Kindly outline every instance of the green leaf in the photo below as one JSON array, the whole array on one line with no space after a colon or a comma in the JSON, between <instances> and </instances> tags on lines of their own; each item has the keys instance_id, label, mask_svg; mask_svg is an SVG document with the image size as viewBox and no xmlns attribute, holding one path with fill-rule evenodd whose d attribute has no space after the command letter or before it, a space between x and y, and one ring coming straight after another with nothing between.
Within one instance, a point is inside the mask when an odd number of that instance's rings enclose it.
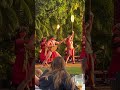
<instances>
[{"instance_id":1,"label":"green leaf","mask_svg":"<svg viewBox=\"0 0 120 90\"><path fill-rule=\"evenodd\" d=\"M18 19L16 13L12 8L7 8L9 9L6 9L7 16L10 23L13 28L17 28L19 25Z\"/></svg>"},{"instance_id":2,"label":"green leaf","mask_svg":"<svg viewBox=\"0 0 120 90\"><path fill-rule=\"evenodd\" d=\"M7 0L1 0L0 5L2 8L7 8L8 6L7 2L5 1Z\"/></svg>"},{"instance_id":3,"label":"green leaf","mask_svg":"<svg viewBox=\"0 0 120 90\"><path fill-rule=\"evenodd\" d=\"M13 0L6 0L6 1L10 8L13 4Z\"/></svg>"},{"instance_id":4,"label":"green leaf","mask_svg":"<svg viewBox=\"0 0 120 90\"><path fill-rule=\"evenodd\" d=\"M28 6L24 0L21 0L21 8L23 9L26 16L27 21L28 19L29 24L32 24L33 21L31 12Z\"/></svg>"}]
</instances>

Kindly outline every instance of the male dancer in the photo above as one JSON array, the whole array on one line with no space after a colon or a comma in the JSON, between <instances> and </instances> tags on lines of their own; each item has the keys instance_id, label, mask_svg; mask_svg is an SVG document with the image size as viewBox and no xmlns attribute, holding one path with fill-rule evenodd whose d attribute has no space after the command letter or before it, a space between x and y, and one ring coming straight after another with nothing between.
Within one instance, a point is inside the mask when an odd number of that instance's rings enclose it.
<instances>
[{"instance_id":1,"label":"male dancer","mask_svg":"<svg viewBox=\"0 0 120 90\"><path fill-rule=\"evenodd\" d=\"M67 38L65 43L66 43L67 48L67 52L66 65L70 57L72 57L73 65L75 63L74 52L75 52L73 44L74 32L75 31L72 31L72 35L70 34Z\"/></svg>"},{"instance_id":2,"label":"male dancer","mask_svg":"<svg viewBox=\"0 0 120 90\"><path fill-rule=\"evenodd\" d=\"M54 58L58 56L62 56L55 50L56 51L51 50L57 45L61 43L57 41L56 42L55 37L51 36L49 40L47 41L46 45L46 49L45 54L46 58L43 63L44 66L46 64L48 67L48 61L51 57L51 55L53 59Z\"/></svg>"}]
</instances>

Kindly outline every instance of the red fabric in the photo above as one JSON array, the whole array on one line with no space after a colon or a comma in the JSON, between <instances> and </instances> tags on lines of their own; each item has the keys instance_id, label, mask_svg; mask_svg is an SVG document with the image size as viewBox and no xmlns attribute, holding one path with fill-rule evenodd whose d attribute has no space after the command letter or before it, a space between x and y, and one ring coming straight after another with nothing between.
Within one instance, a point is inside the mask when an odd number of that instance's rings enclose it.
<instances>
[{"instance_id":1,"label":"red fabric","mask_svg":"<svg viewBox=\"0 0 120 90\"><path fill-rule=\"evenodd\" d=\"M119 27L115 29L114 27L112 42L112 46L113 44L112 49L112 58L109 69L108 71L109 75L110 78L114 78L117 72L120 72L120 35L119 26L117 26ZM118 25L120 24L116 24ZM116 27L116 26L115 25L115 27Z\"/></svg>"},{"instance_id":2,"label":"red fabric","mask_svg":"<svg viewBox=\"0 0 120 90\"><path fill-rule=\"evenodd\" d=\"M82 52L80 54L80 59L83 59L87 57L86 54L85 48L82 48Z\"/></svg>"},{"instance_id":3,"label":"red fabric","mask_svg":"<svg viewBox=\"0 0 120 90\"><path fill-rule=\"evenodd\" d=\"M24 80L26 76L26 72L24 71L23 70L24 57L25 53L24 44L24 40L16 40L16 49L15 47L16 53L16 59L13 67L12 76L12 80L13 84L19 85L17 84L19 84Z\"/></svg>"},{"instance_id":4,"label":"red fabric","mask_svg":"<svg viewBox=\"0 0 120 90\"><path fill-rule=\"evenodd\" d=\"M87 72L91 71L92 67L91 59L92 61L90 54L86 54L88 55L86 65L87 65L86 69L86 73ZM94 66L96 63L96 58L94 53L92 56L94 61Z\"/></svg>"},{"instance_id":5,"label":"red fabric","mask_svg":"<svg viewBox=\"0 0 120 90\"><path fill-rule=\"evenodd\" d=\"M73 56L75 51L74 48L72 49L67 49L67 54L71 56Z\"/></svg>"},{"instance_id":6,"label":"red fabric","mask_svg":"<svg viewBox=\"0 0 120 90\"><path fill-rule=\"evenodd\" d=\"M40 54L40 60L42 63L45 59L46 58L45 53L45 46L46 42L41 42L41 44L40 45L42 50Z\"/></svg>"},{"instance_id":7,"label":"red fabric","mask_svg":"<svg viewBox=\"0 0 120 90\"><path fill-rule=\"evenodd\" d=\"M114 77L114 75L118 72L120 72L120 46L119 49L114 49L113 51L112 58L109 70L109 76L110 78Z\"/></svg>"},{"instance_id":8,"label":"red fabric","mask_svg":"<svg viewBox=\"0 0 120 90\"><path fill-rule=\"evenodd\" d=\"M48 61L48 63L52 62L54 59L55 58L61 55L56 51L54 51L53 53L52 51L52 56L51 57Z\"/></svg>"},{"instance_id":9,"label":"red fabric","mask_svg":"<svg viewBox=\"0 0 120 90\"><path fill-rule=\"evenodd\" d=\"M45 52L43 50L40 54L40 61L42 62L46 59Z\"/></svg>"},{"instance_id":10,"label":"red fabric","mask_svg":"<svg viewBox=\"0 0 120 90\"><path fill-rule=\"evenodd\" d=\"M40 46L41 46L42 51L45 52L45 46L46 42L41 42Z\"/></svg>"},{"instance_id":11,"label":"red fabric","mask_svg":"<svg viewBox=\"0 0 120 90\"><path fill-rule=\"evenodd\" d=\"M45 52L45 48L46 42L42 42L41 45L42 52L40 54L40 59L42 62L46 59ZM47 64L48 63L52 62L55 57L60 56L60 55L57 51L53 51L51 56L50 59L47 60ZM48 47L50 45L54 45L56 41L54 40L50 40L46 43L50 42L49 43ZM50 51L52 50L48 50L47 53L49 53L49 51L52 52Z\"/></svg>"},{"instance_id":12,"label":"red fabric","mask_svg":"<svg viewBox=\"0 0 120 90\"><path fill-rule=\"evenodd\" d=\"M70 40L68 37L66 40L66 44L67 46L71 45Z\"/></svg>"}]
</instances>

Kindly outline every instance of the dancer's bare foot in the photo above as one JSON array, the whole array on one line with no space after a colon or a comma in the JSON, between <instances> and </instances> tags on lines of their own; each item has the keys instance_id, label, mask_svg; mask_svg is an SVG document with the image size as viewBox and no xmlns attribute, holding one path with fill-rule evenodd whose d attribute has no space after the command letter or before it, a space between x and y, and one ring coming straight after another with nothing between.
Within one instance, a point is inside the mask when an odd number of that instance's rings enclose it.
<instances>
[{"instance_id":1,"label":"dancer's bare foot","mask_svg":"<svg viewBox=\"0 0 120 90\"><path fill-rule=\"evenodd\" d=\"M64 63L67 64L67 62Z\"/></svg>"},{"instance_id":2,"label":"dancer's bare foot","mask_svg":"<svg viewBox=\"0 0 120 90\"><path fill-rule=\"evenodd\" d=\"M74 64L75 64L75 62L71 63Z\"/></svg>"}]
</instances>

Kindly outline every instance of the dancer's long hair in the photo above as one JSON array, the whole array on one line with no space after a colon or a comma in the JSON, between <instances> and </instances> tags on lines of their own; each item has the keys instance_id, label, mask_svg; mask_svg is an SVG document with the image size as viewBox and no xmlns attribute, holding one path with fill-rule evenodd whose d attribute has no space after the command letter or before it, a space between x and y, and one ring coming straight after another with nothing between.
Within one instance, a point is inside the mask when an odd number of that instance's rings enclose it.
<instances>
[{"instance_id":1,"label":"dancer's long hair","mask_svg":"<svg viewBox=\"0 0 120 90\"><path fill-rule=\"evenodd\" d=\"M59 86L60 86L64 77L66 78L64 82L69 86L69 85L73 85L72 87L71 90L74 90L72 88L74 88L74 85L71 81L71 79L70 74L66 71L65 66L65 60L61 57L56 57L51 64L51 67L49 71L47 71L49 72L45 74L47 75L45 76L54 75L53 78L54 85L55 89L59 90Z\"/></svg>"}]
</instances>

